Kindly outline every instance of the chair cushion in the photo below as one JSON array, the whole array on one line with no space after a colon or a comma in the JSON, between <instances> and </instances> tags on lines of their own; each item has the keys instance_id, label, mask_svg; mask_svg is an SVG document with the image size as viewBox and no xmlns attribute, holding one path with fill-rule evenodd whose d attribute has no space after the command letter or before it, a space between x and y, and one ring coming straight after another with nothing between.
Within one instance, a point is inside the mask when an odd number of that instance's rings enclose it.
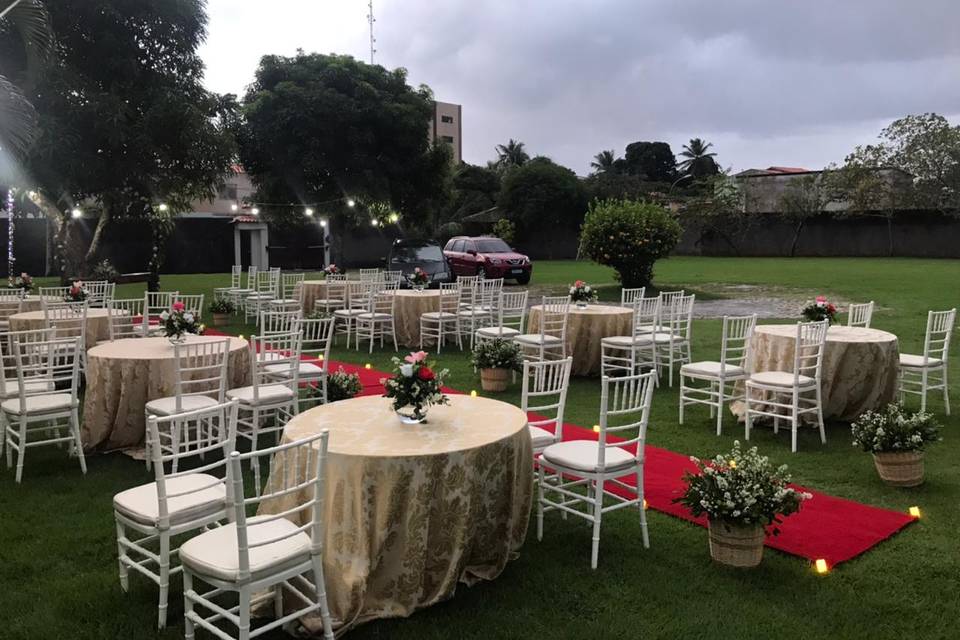
<instances>
[{"instance_id":1,"label":"chair cushion","mask_svg":"<svg viewBox=\"0 0 960 640\"><path fill-rule=\"evenodd\" d=\"M203 533L189 540L182 545L179 552L181 563L195 573L227 581L237 581L239 577L239 563L236 524L232 523ZM249 552L249 566L252 577L257 578L272 570L276 571L310 558L311 539L305 532L299 532L289 537L264 545L251 548ZM268 515L248 518L248 543L252 544L292 533L298 527L284 518L264 522Z\"/></svg>"},{"instance_id":2,"label":"chair cushion","mask_svg":"<svg viewBox=\"0 0 960 640\"><path fill-rule=\"evenodd\" d=\"M33 393L55 390L55 386L52 380L48 380L43 378L37 379L27 379L25 382L26 392ZM4 381L2 392L2 398L18 397L19 389L19 382L15 379Z\"/></svg>"},{"instance_id":3,"label":"chair cushion","mask_svg":"<svg viewBox=\"0 0 960 640\"><path fill-rule=\"evenodd\" d=\"M575 440L549 445L542 453L542 458L565 468L589 472L596 472L602 470L598 467L599 443L595 441L581 440ZM621 447L606 447L604 470L607 471L631 468L635 463L635 456Z\"/></svg>"},{"instance_id":4,"label":"chair cushion","mask_svg":"<svg viewBox=\"0 0 960 640\"><path fill-rule=\"evenodd\" d=\"M324 374L324 369L315 363L309 362L301 362L298 367L298 372L300 377L317 377ZM276 365L267 365L264 369L267 373L286 375L291 368L285 364L278 364Z\"/></svg>"},{"instance_id":5,"label":"chair cushion","mask_svg":"<svg viewBox=\"0 0 960 640\"><path fill-rule=\"evenodd\" d=\"M70 409L72 401L71 394L61 393L59 394L46 394L26 397L25 408L27 414L41 414ZM20 402L19 398L11 398L0 403L0 408L7 413L16 414L20 414Z\"/></svg>"},{"instance_id":6,"label":"chair cushion","mask_svg":"<svg viewBox=\"0 0 960 640\"><path fill-rule=\"evenodd\" d=\"M639 336L635 338L632 336L612 336L603 338L602 337L601 344L609 346L628 348L632 346L645 344L649 345L651 341L649 336Z\"/></svg>"},{"instance_id":7,"label":"chair cushion","mask_svg":"<svg viewBox=\"0 0 960 640\"><path fill-rule=\"evenodd\" d=\"M553 433L537 426L529 425L528 427L531 436L533 447L536 449L545 447L554 443L556 439Z\"/></svg>"},{"instance_id":8,"label":"chair cushion","mask_svg":"<svg viewBox=\"0 0 960 640\"><path fill-rule=\"evenodd\" d=\"M770 371L754 373L750 375L749 382L765 385L789 387L793 387L794 377L793 372ZM801 386L806 386L814 384L815 380L809 376L800 375L797 382Z\"/></svg>"},{"instance_id":9,"label":"chair cushion","mask_svg":"<svg viewBox=\"0 0 960 640\"><path fill-rule=\"evenodd\" d=\"M470 308L458 311L458 315L462 317L468 318L475 317L484 317L490 315L490 311L482 309L479 306Z\"/></svg>"},{"instance_id":10,"label":"chair cushion","mask_svg":"<svg viewBox=\"0 0 960 640\"><path fill-rule=\"evenodd\" d=\"M345 299L329 299L322 298L316 299L314 301L315 306L317 304L325 306L328 305L337 304L341 305L345 303Z\"/></svg>"},{"instance_id":11,"label":"chair cushion","mask_svg":"<svg viewBox=\"0 0 960 640\"><path fill-rule=\"evenodd\" d=\"M559 345L561 342L558 337L550 335L541 336L541 334L522 334L514 336L513 341L537 345L541 344L541 338L544 344L555 344Z\"/></svg>"},{"instance_id":12,"label":"chair cushion","mask_svg":"<svg viewBox=\"0 0 960 640\"><path fill-rule=\"evenodd\" d=\"M512 339L520 335L520 332L516 329L508 327L485 327L477 330L476 335L493 338L497 338L499 337Z\"/></svg>"},{"instance_id":13,"label":"chair cushion","mask_svg":"<svg viewBox=\"0 0 960 640\"><path fill-rule=\"evenodd\" d=\"M719 377L721 370L721 363L714 361L702 361L686 364L681 367L681 375ZM732 366L728 364L724 370L724 374L726 378L741 377L746 376L746 371L742 367Z\"/></svg>"},{"instance_id":14,"label":"chair cushion","mask_svg":"<svg viewBox=\"0 0 960 640\"><path fill-rule=\"evenodd\" d=\"M160 415L170 415L177 412L176 405L176 397L167 397L148 401L145 406L145 411L147 415L153 414ZM202 395L186 395L181 397L181 411L192 411L210 407L219 404L217 400L208 396Z\"/></svg>"},{"instance_id":15,"label":"chair cushion","mask_svg":"<svg viewBox=\"0 0 960 640\"><path fill-rule=\"evenodd\" d=\"M171 524L178 524L219 512L224 511L226 507L226 490L222 481L209 487L219 479L209 474L188 474L167 479L165 483L167 495L189 491L193 492L167 499L167 505ZM132 519L145 524L156 524L159 517L159 503L156 483L154 482L126 490L114 496L113 503L116 510Z\"/></svg>"},{"instance_id":16,"label":"chair cushion","mask_svg":"<svg viewBox=\"0 0 960 640\"><path fill-rule=\"evenodd\" d=\"M916 368L924 368L924 360L922 355L900 353L899 356L899 362L901 366ZM941 365L942 361L936 358L928 358L926 366L928 368L937 367Z\"/></svg>"},{"instance_id":17,"label":"chair cushion","mask_svg":"<svg viewBox=\"0 0 960 640\"><path fill-rule=\"evenodd\" d=\"M390 314L384 313L379 313L363 312L356 316L358 320L371 321L369 320L377 321L391 320L394 317Z\"/></svg>"},{"instance_id":18,"label":"chair cushion","mask_svg":"<svg viewBox=\"0 0 960 640\"><path fill-rule=\"evenodd\" d=\"M295 394L290 388L284 385L276 384L271 385L261 385L258 390L259 398L259 403L273 403L294 398ZM254 400L254 386L247 386L229 390L225 393L230 400L237 399L243 404L252 404Z\"/></svg>"},{"instance_id":19,"label":"chair cushion","mask_svg":"<svg viewBox=\"0 0 960 640\"><path fill-rule=\"evenodd\" d=\"M357 316L361 314L368 313L365 309L338 309L333 312L334 316L339 317L353 317Z\"/></svg>"},{"instance_id":20,"label":"chair cushion","mask_svg":"<svg viewBox=\"0 0 960 640\"><path fill-rule=\"evenodd\" d=\"M458 314L449 312L437 311L439 312L428 312L422 313L420 317L422 318L433 320L452 320L456 319Z\"/></svg>"}]
</instances>

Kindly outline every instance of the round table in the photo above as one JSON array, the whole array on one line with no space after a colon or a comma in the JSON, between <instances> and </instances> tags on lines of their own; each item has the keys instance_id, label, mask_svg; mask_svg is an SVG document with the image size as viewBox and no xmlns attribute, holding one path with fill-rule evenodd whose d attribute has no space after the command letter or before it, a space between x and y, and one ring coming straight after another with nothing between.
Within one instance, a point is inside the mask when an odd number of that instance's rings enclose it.
<instances>
[{"instance_id":1,"label":"round table","mask_svg":"<svg viewBox=\"0 0 960 640\"><path fill-rule=\"evenodd\" d=\"M27 295L22 299L21 312L37 311L42 310L42 298L38 295Z\"/></svg>"},{"instance_id":2,"label":"round table","mask_svg":"<svg viewBox=\"0 0 960 640\"><path fill-rule=\"evenodd\" d=\"M314 309L314 303L316 299L323 299L327 298L327 280L304 280L302 284L302 295L303 309L305 313L311 313Z\"/></svg>"},{"instance_id":3,"label":"round table","mask_svg":"<svg viewBox=\"0 0 960 640\"><path fill-rule=\"evenodd\" d=\"M397 340L399 345L411 348L420 348L420 317L423 313L440 311L440 291L427 289L420 291L409 289L399 289L395 291L396 300L394 312L395 327ZM424 341L424 346L435 344L432 338Z\"/></svg>"},{"instance_id":4,"label":"round table","mask_svg":"<svg viewBox=\"0 0 960 640\"><path fill-rule=\"evenodd\" d=\"M99 342L109 340L110 310L105 308L87 308L86 335L86 346L89 350ZM22 312L11 315L9 319L11 331L43 329L45 325L45 315L43 310Z\"/></svg>"},{"instance_id":5,"label":"round table","mask_svg":"<svg viewBox=\"0 0 960 640\"><path fill-rule=\"evenodd\" d=\"M98 448L108 450L142 446L145 432L144 406L150 400L173 396L175 392L175 372L174 347L165 336L145 338L128 338L100 344L90 349L87 354L86 387L81 435L85 449ZM250 367L248 342L231 336L228 360L228 389L250 384ZM226 336L203 336L187 335L187 342L197 342L223 340Z\"/></svg>"},{"instance_id":6,"label":"round table","mask_svg":"<svg viewBox=\"0 0 960 640\"><path fill-rule=\"evenodd\" d=\"M851 422L865 411L881 407L895 400L899 365L898 339L896 335L882 330L832 325L827 332L821 376L821 386L824 418ZM750 341L747 370L752 372L771 371L793 371L797 324L758 325ZM734 413L741 417L745 411L741 402L731 406Z\"/></svg>"},{"instance_id":7,"label":"round table","mask_svg":"<svg viewBox=\"0 0 960 640\"><path fill-rule=\"evenodd\" d=\"M323 560L327 595L334 624L341 631L373 618L403 617L452 596L458 584L495 579L517 554L524 541L529 520L533 485L532 448L526 416L517 406L486 398L450 395L450 405L431 407L426 424L404 426L396 416L388 399L374 395L317 406L291 419L282 436L285 443L330 430L326 477ZM259 514L276 514L302 503L307 496L289 495L262 503ZM274 458L266 491L288 471L281 453ZM318 616L302 620L314 632L322 627ZM296 512L287 517L308 517Z\"/></svg>"},{"instance_id":8,"label":"round table","mask_svg":"<svg viewBox=\"0 0 960 640\"><path fill-rule=\"evenodd\" d=\"M571 374L580 376L599 375L601 368L601 340L606 337L625 336L632 335L632 309L614 305L591 304L584 307L570 306L566 334L566 354L573 357ZM538 333L540 329L540 320L542 305L535 305L530 308L529 321L527 332L531 334Z\"/></svg>"}]
</instances>

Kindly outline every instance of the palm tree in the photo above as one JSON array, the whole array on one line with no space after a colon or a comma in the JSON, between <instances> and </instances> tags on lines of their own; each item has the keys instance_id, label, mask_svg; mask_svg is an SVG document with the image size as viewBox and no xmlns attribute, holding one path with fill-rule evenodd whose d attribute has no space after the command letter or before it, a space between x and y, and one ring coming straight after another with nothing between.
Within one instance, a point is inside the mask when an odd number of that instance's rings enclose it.
<instances>
[{"instance_id":1,"label":"palm tree","mask_svg":"<svg viewBox=\"0 0 960 640\"><path fill-rule=\"evenodd\" d=\"M613 150L604 150L594 156L594 160L589 164L593 168L595 174L608 173L613 172L617 161Z\"/></svg>"},{"instance_id":2,"label":"palm tree","mask_svg":"<svg viewBox=\"0 0 960 640\"><path fill-rule=\"evenodd\" d=\"M688 145L684 145L680 156L686 159L679 163L678 167L683 174L692 178L697 179L717 174L720 168L714 159L716 153L707 151L712 147L712 143L708 143L699 138L695 138L690 140Z\"/></svg>"},{"instance_id":3,"label":"palm tree","mask_svg":"<svg viewBox=\"0 0 960 640\"><path fill-rule=\"evenodd\" d=\"M0 35L7 37L18 36L23 44L27 65L17 82L10 77L0 74L0 149L7 148L18 154L23 154L32 142L37 132L35 110L27 98L24 89L32 83L37 64L46 61L53 51L53 35L48 14L41 0L0 0Z\"/></svg>"},{"instance_id":4,"label":"palm tree","mask_svg":"<svg viewBox=\"0 0 960 640\"><path fill-rule=\"evenodd\" d=\"M506 145L500 144L496 146L496 150L498 157L496 163L499 168L519 167L526 163L530 158L524 148L524 143L511 138Z\"/></svg>"}]
</instances>

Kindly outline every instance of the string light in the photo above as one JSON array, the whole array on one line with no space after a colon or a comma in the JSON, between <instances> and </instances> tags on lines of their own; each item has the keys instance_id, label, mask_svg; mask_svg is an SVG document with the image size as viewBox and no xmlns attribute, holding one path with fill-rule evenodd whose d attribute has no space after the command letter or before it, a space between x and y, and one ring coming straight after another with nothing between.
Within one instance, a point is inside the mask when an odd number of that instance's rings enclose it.
<instances>
[{"instance_id":1,"label":"string light","mask_svg":"<svg viewBox=\"0 0 960 640\"><path fill-rule=\"evenodd\" d=\"M356 202L352 199L348 199L346 202L347 206L351 208L355 207Z\"/></svg>"},{"instance_id":2,"label":"string light","mask_svg":"<svg viewBox=\"0 0 960 640\"><path fill-rule=\"evenodd\" d=\"M167 211L169 207L166 203L160 203L158 207L159 211L163 212Z\"/></svg>"},{"instance_id":3,"label":"string light","mask_svg":"<svg viewBox=\"0 0 960 640\"><path fill-rule=\"evenodd\" d=\"M325 219L321 219L319 222L319 223L321 227L325 227L327 226L327 222Z\"/></svg>"},{"instance_id":4,"label":"string light","mask_svg":"<svg viewBox=\"0 0 960 640\"><path fill-rule=\"evenodd\" d=\"M375 219L371 219L371 226L376 227L378 226L379 222Z\"/></svg>"},{"instance_id":5,"label":"string light","mask_svg":"<svg viewBox=\"0 0 960 640\"><path fill-rule=\"evenodd\" d=\"M233 212L237 212L238 210L238 205L234 203L235 204L231 204L231 211Z\"/></svg>"},{"instance_id":6,"label":"string light","mask_svg":"<svg viewBox=\"0 0 960 640\"><path fill-rule=\"evenodd\" d=\"M71 212L72 217L75 218L79 218L81 217L83 213L81 209L77 207L74 207Z\"/></svg>"},{"instance_id":7,"label":"string light","mask_svg":"<svg viewBox=\"0 0 960 640\"><path fill-rule=\"evenodd\" d=\"M397 213L391 213L389 217L389 221L392 223L396 223L399 219L399 217Z\"/></svg>"},{"instance_id":8,"label":"string light","mask_svg":"<svg viewBox=\"0 0 960 640\"><path fill-rule=\"evenodd\" d=\"M305 215L309 217L312 217L314 214L314 210L311 208L307 207L305 210Z\"/></svg>"},{"instance_id":9,"label":"string light","mask_svg":"<svg viewBox=\"0 0 960 640\"><path fill-rule=\"evenodd\" d=\"M6 209L8 217L8 271L11 284L14 280L15 274L14 239L15 224L14 215L14 193L13 189L8 189L6 199Z\"/></svg>"},{"instance_id":10,"label":"string light","mask_svg":"<svg viewBox=\"0 0 960 640\"><path fill-rule=\"evenodd\" d=\"M818 574L823 575L829 573L829 567L826 560L821 558L815 560L815 569Z\"/></svg>"},{"instance_id":11,"label":"string light","mask_svg":"<svg viewBox=\"0 0 960 640\"><path fill-rule=\"evenodd\" d=\"M260 211L259 208L255 207L251 210L252 215L256 216L259 215Z\"/></svg>"},{"instance_id":12,"label":"string light","mask_svg":"<svg viewBox=\"0 0 960 640\"><path fill-rule=\"evenodd\" d=\"M909 509L909 515L913 517L914 518L919 519L921 516L921 512L919 507L917 506L911 506Z\"/></svg>"}]
</instances>

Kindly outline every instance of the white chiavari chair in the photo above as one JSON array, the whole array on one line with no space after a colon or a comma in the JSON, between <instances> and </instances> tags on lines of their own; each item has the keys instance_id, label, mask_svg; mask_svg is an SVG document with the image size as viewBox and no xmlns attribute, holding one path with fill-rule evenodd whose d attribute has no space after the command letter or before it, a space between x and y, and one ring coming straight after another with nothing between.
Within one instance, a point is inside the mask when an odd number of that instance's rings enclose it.
<instances>
[{"instance_id":1,"label":"white chiavari chair","mask_svg":"<svg viewBox=\"0 0 960 640\"><path fill-rule=\"evenodd\" d=\"M85 375L86 371L87 321L89 308L86 302L62 302L42 300L42 304L44 316L44 327L48 329L55 328L57 338L79 338L81 347L78 356L80 372Z\"/></svg>"},{"instance_id":2,"label":"white chiavari chair","mask_svg":"<svg viewBox=\"0 0 960 640\"><path fill-rule=\"evenodd\" d=\"M403 272L400 270L385 270L382 275L384 280L388 282L395 282L400 283L403 278Z\"/></svg>"},{"instance_id":3,"label":"white chiavari chair","mask_svg":"<svg viewBox=\"0 0 960 640\"><path fill-rule=\"evenodd\" d=\"M522 290L520 291L501 291L497 301L494 306L495 311L492 326L482 327L476 331L475 338L477 342L487 341L498 339L511 340L517 336L523 334L527 311L528 291Z\"/></svg>"},{"instance_id":4,"label":"white chiavari chair","mask_svg":"<svg viewBox=\"0 0 960 640\"><path fill-rule=\"evenodd\" d=\"M543 296L540 308L540 318L539 333L530 333L517 335L514 340L520 347L525 359L544 360L549 356L553 358L566 358L566 334L568 321L570 301L569 296Z\"/></svg>"},{"instance_id":5,"label":"white chiavari chair","mask_svg":"<svg viewBox=\"0 0 960 640\"><path fill-rule=\"evenodd\" d=\"M422 313L420 319L420 349L423 350L424 341L436 340L437 353L440 353L442 344L447 336L453 336L456 340L458 348L462 349L459 312L460 294L460 286L456 283L440 283L439 310Z\"/></svg>"},{"instance_id":6,"label":"white chiavari chair","mask_svg":"<svg viewBox=\"0 0 960 640\"><path fill-rule=\"evenodd\" d=\"M110 300L114 299L116 284L104 280L102 281L85 281L84 286L88 291L87 303L92 308L106 308Z\"/></svg>"},{"instance_id":7,"label":"white chiavari chair","mask_svg":"<svg viewBox=\"0 0 960 640\"><path fill-rule=\"evenodd\" d=\"M335 333L346 333L346 348L349 349L351 336L354 332L357 318L360 314L369 313L375 291L373 282L353 281L347 283L347 295L348 307L334 310L333 314L336 320Z\"/></svg>"},{"instance_id":8,"label":"white chiavari chair","mask_svg":"<svg viewBox=\"0 0 960 640\"><path fill-rule=\"evenodd\" d=\"M604 513L631 506L639 511L643 547L649 548L649 541L644 503L644 447L656 373L652 372L616 378L602 377L599 440L579 440L561 442L547 446L543 451L539 460L537 531L538 540L542 540L544 510L553 509L583 518L593 524L591 568L597 569L601 523ZM627 439L614 443L608 442L608 435L624 432ZM628 491L627 498L607 488L608 484ZM620 479L635 476L635 488ZM555 474L552 482L544 482L548 470ZM604 507L605 498L613 503ZM631 446L635 447L634 454L627 450Z\"/></svg>"},{"instance_id":9,"label":"white chiavari chair","mask_svg":"<svg viewBox=\"0 0 960 640\"><path fill-rule=\"evenodd\" d=\"M18 397L20 388L17 373L16 349L18 343L27 343L46 342L52 340L55 336L55 329L45 329L41 329L0 332L0 402ZM53 382L42 377L37 377L27 381L31 391L47 391L51 392L55 389ZM6 435L6 414L0 410L0 453L3 452Z\"/></svg>"},{"instance_id":10,"label":"white chiavari chair","mask_svg":"<svg viewBox=\"0 0 960 640\"><path fill-rule=\"evenodd\" d=\"M667 367L669 387L672 386L674 368L675 364L680 366L691 361L692 315L695 299L695 295L684 295L668 298L666 302L661 300L659 329L649 337L654 343L656 350L656 358L661 370Z\"/></svg>"},{"instance_id":11,"label":"white chiavari chair","mask_svg":"<svg viewBox=\"0 0 960 640\"><path fill-rule=\"evenodd\" d=\"M181 572L181 566L171 567L171 559L177 555L176 542L179 536L192 532L205 530L233 517L228 497L233 488L227 481L229 456L234 450L237 413L237 402L233 402L162 416L148 416L146 439L154 473L155 481L128 489L113 496L113 505L116 528L119 576L122 589L128 591L130 570L140 573L159 586L158 629L166 627L170 578ZM179 461L188 456L203 456L201 465L185 471L177 471ZM170 440L170 434L181 434L181 440L174 445ZM218 437L204 437L214 430Z\"/></svg>"},{"instance_id":12,"label":"white chiavari chair","mask_svg":"<svg viewBox=\"0 0 960 640\"><path fill-rule=\"evenodd\" d=\"M145 298L123 299L114 298L108 303L109 321L109 341L128 338L140 338L145 336L143 328L145 314L144 310Z\"/></svg>"},{"instance_id":13,"label":"white chiavari chair","mask_svg":"<svg viewBox=\"0 0 960 640\"><path fill-rule=\"evenodd\" d=\"M645 287L640 287L636 288L621 288L621 306L628 307L632 307L634 302L637 300L645 297Z\"/></svg>"},{"instance_id":14,"label":"white chiavari chair","mask_svg":"<svg viewBox=\"0 0 960 640\"><path fill-rule=\"evenodd\" d=\"M899 381L899 394L902 403L905 399L905 394L921 395L921 411L926 411L927 395L930 391L942 390L946 416L950 416L948 373L948 360L950 344L956 318L956 308L944 311L929 311L924 341L923 353L919 355L901 353L899 357L900 370Z\"/></svg>"},{"instance_id":15,"label":"white chiavari chair","mask_svg":"<svg viewBox=\"0 0 960 640\"><path fill-rule=\"evenodd\" d=\"M825 444L826 438L822 412L821 379L824 349L829 322L797 323L793 368L791 372L774 371L752 372L746 382L745 397L745 439L749 440L754 418L764 416L773 419L774 433L778 432L781 418L787 420L791 427L791 452L797 452L797 433L803 418L809 414L815 414L819 429L821 442Z\"/></svg>"},{"instance_id":16,"label":"white chiavari chair","mask_svg":"<svg viewBox=\"0 0 960 640\"><path fill-rule=\"evenodd\" d=\"M5 331L9 330L9 320L10 316L21 312L23 301L19 294L2 292L0 295L0 331Z\"/></svg>"},{"instance_id":17,"label":"white chiavari chair","mask_svg":"<svg viewBox=\"0 0 960 640\"><path fill-rule=\"evenodd\" d=\"M382 279L381 273L381 269L377 268L360 268L359 271L360 280L369 282Z\"/></svg>"},{"instance_id":18,"label":"white chiavari chair","mask_svg":"<svg viewBox=\"0 0 960 640\"><path fill-rule=\"evenodd\" d=\"M377 283L391 288L378 291L372 294L368 310L355 316L356 328L355 348L359 351L359 344L361 339L369 340L369 353L372 353L373 345L378 337L382 348L387 337L393 341L394 351L398 350L395 330L396 286L381 281Z\"/></svg>"},{"instance_id":19,"label":"white chiavari chair","mask_svg":"<svg viewBox=\"0 0 960 640\"><path fill-rule=\"evenodd\" d=\"M202 321L205 294L192 294L186 295L182 294L178 294L175 301L181 302L184 306L184 312L193 314L196 322L199 323Z\"/></svg>"},{"instance_id":20,"label":"white chiavari chair","mask_svg":"<svg viewBox=\"0 0 960 640\"><path fill-rule=\"evenodd\" d=\"M639 297L632 302L631 336L609 336L601 339L601 376L622 375L633 375L648 367L658 371L657 351L652 339L653 329L659 321L661 301L659 297Z\"/></svg>"},{"instance_id":21,"label":"white chiavari chair","mask_svg":"<svg viewBox=\"0 0 960 640\"><path fill-rule=\"evenodd\" d=\"M280 277L279 290L279 298L270 301L269 305L272 310L302 310L302 294L303 284L305 277L305 273L282 273Z\"/></svg>"},{"instance_id":22,"label":"white chiavari chair","mask_svg":"<svg viewBox=\"0 0 960 640\"><path fill-rule=\"evenodd\" d=\"M144 300L143 323L141 330L145 336L156 335L162 335L164 331L163 325L160 317L162 313L170 311L174 302L179 296L179 291L158 292L151 292L149 291L144 293Z\"/></svg>"},{"instance_id":23,"label":"white chiavari chair","mask_svg":"<svg viewBox=\"0 0 960 640\"><path fill-rule=\"evenodd\" d=\"M214 299L225 298L229 298L231 292L241 289L242 274L243 272L242 265L233 265L231 268L230 281L230 285L226 287L216 287L213 291Z\"/></svg>"},{"instance_id":24,"label":"white chiavari chair","mask_svg":"<svg viewBox=\"0 0 960 640\"><path fill-rule=\"evenodd\" d=\"M239 409L237 437L248 440L252 451L258 450L261 436L280 433L288 420L298 412L297 396L302 337L299 331L250 337L251 385L227 390L227 399L239 401ZM257 483L257 491L260 491L260 469L255 465L254 472Z\"/></svg>"},{"instance_id":25,"label":"white chiavari chair","mask_svg":"<svg viewBox=\"0 0 960 640\"><path fill-rule=\"evenodd\" d=\"M306 615L319 612L325 640L333 640L332 624L326 596L322 554L325 532L325 468L329 433L324 429L320 434L264 450L231 454L229 461L231 470L233 522L201 534L184 543L180 549L184 583L185 639L193 640L196 626L224 639L247 640L296 621ZM281 471L273 473L264 493L246 498L243 474L244 462L257 469L261 458ZM254 606L272 601L275 619L251 630L251 617ZM274 514L248 517L247 513L266 505L278 505ZM231 594L237 605L227 609L220 605L224 593ZM236 635L224 631L224 621L236 628ZM206 591L201 591L201 585L210 585Z\"/></svg>"},{"instance_id":26,"label":"white chiavari chair","mask_svg":"<svg viewBox=\"0 0 960 640\"><path fill-rule=\"evenodd\" d=\"M288 311L271 310L267 311L262 311L259 316L258 328L261 334L280 333L286 333L294 330L297 320L302 317L300 311Z\"/></svg>"},{"instance_id":27,"label":"white chiavari chair","mask_svg":"<svg viewBox=\"0 0 960 640\"><path fill-rule=\"evenodd\" d=\"M471 307L475 304L475 300L481 276L475 275L473 276L457 276L456 281L460 287L462 292L462 298L461 302L462 308L467 308Z\"/></svg>"},{"instance_id":28,"label":"white chiavari chair","mask_svg":"<svg viewBox=\"0 0 960 640\"><path fill-rule=\"evenodd\" d=\"M256 293L258 276L259 271L257 266L248 266L245 286L236 288L231 288L226 294L227 296L234 305L235 313L238 313L243 306L246 296Z\"/></svg>"},{"instance_id":29,"label":"white chiavari chair","mask_svg":"<svg viewBox=\"0 0 960 640\"><path fill-rule=\"evenodd\" d=\"M62 286L58 287L39 287L38 292L42 301L63 301L67 297L70 287L68 286Z\"/></svg>"},{"instance_id":30,"label":"white chiavari chair","mask_svg":"<svg viewBox=\"0 0 960 640\"><path fill-rule=\"evenodd\" d=\"M80 435L78 390L79 386L80 356L83 350L81 338L74 336L32 341L14 341L14 348L17 378L17 395L0 402L0 410L3 414L7 468L13 467L13 453L16 452L16 483L21 482L26 450L31 447L68 443L71 453L78 458L82 472L86 474L86 465Z\"/></svg>"},{"instance_id":31,"label":"white chiavari chair","mask_svg":"<svg viewBox=\"0 0 960 640\"><path fill-rule=\"evenodd\" d=\"M311 404L322 404L327 402L328 363L330 358L334 326L334 317L300 319L295 319L292 330L301 334L301 353L303 357L298 366L298 384L306 387L304 394L299 394L298 402L301 408ZM279 377L286 375L287 369L286 363L275 365L266 365L266 371Z\"/></svg>"},{"instance_id":32,"label":"white chiavari chair","mask_svg":"<svg viewBox=\"0 0 960 640\"><path fill-rule=\"evenodd\" d=\"M874 301L867 302L869 303L850 304L848 310L848 319L847 326L856 327L870 328L874 307Z\"/></svg>"},{"instance_id":33,"label":"white chiavari chair","mask_svg":"<svg viewBox=\"0 0 960 640\"><path fill-rule=\"evenodd\" d=\"M535 456L539 454L548 446L562 441L562 426L572 364L572 356L561 360L539 361L527 361L523 363L521 402L521 408L528 417L528 427L531 437Z\"/></svg>"},{"instance_id":34,"label":"white chiavari chair","mask_svg":"<svg viewBox=\"0 0 960 640\"><path fill-rule=\"evenodd\" d=\"M471 350L475 346L477 332L482 328L490 326L493 322L496 301L503 284L503 278L498 279L479 279L473 282L469 289L462 289L463 293L461 299L459 317L461 340L464 336L469 338Z\"/></svg>"},{"instance_id":35,"label":"white chiavari chair","mask_svg":"<svg viewBox=\"0 0 960 640\"><path fill-rule=\"evenodd\" d=\"M335 311L348 308L348 283L345 276L341 274L336 276L327 276L324 291L324 297L315 299L312 311L330 314L334 313Z\"/></svg>"},{"instance_id":36,"label":"white chiavari chair","mask_svg":"<svg viewBox=\"0 0 960 640\"><path fill-rule=\"evenodd\" d=\"M266 309L270 301L275 299L279 296L280 271L272 269L268 271L262 271L257 274L257 282L255 292L246 295L243 300L244 313L246 322L250 322L251 317L255 322L261 311Z\"/></svg>"},{"instance_id":37,"label":"white chiavari chair","mask_svg":"<svg viewBox=\"0 0 960 640\"><path fill-rule=\"evenodd\" d=\"M716 417L716 430L718 437L722 432L722 420L726 401L743 400L743 392L736 392L736 383L745 380L749 375L746 369L746 362L752 336L756 323L757 315L753 314L748 316L727 316L723 318L720 361L701 361L684 364L680 369L679 425L684 423L684 407L693 404L709 405L711 417Z\"/></svg>"}]
</instances>

